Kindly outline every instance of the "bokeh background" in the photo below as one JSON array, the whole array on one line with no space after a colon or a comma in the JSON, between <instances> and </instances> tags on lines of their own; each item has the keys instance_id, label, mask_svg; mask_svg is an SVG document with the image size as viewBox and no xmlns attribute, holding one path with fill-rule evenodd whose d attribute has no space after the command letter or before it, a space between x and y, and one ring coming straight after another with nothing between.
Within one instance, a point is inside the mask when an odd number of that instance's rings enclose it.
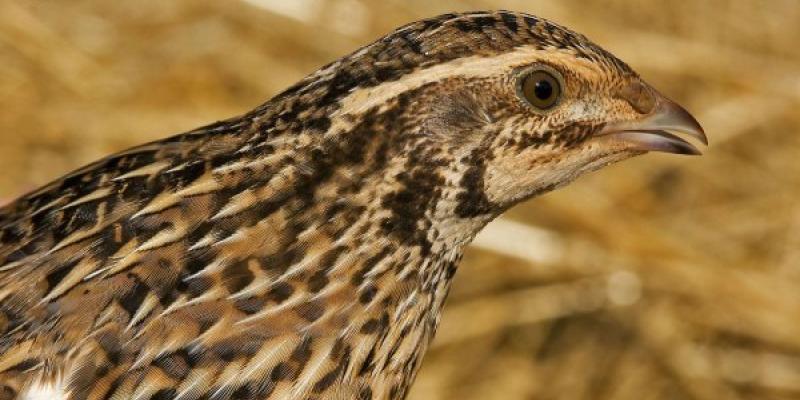
<instances>
[{"instance_id":1,"label":"bokeh background","mask_svg":"<svg viewBox=\"0 0 800 400\"><path fill-rule=\"evenodd\" d=\"M410 397L414 400L457 399L800 399L800 111L800 4L795 0L626 1L544 0L539 1L307 0L229 0L109 1L1 0L0 5L0 199L7 200L108 153L247 111L322 65L409 21L448 11L504 8L530 12L573 27L628 62L656 87L691 110L705 126L712 144L701 158L649 154L583 178L570 187L523 204L487 228L467 254L456 280L439 332Z\"/></svg>"}]
</instances>

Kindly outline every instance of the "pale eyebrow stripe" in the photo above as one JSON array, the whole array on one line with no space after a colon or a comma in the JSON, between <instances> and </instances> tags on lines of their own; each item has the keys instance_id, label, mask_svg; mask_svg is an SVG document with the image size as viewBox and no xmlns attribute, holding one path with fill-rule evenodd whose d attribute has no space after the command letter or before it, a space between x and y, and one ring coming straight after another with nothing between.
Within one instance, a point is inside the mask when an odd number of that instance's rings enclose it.
<instances>
[{"instance_id":1,"label":"pale eyebrow stripe","mask_svg":"<svg viewBox=\"0 0 800 400\"><path fill-rule=\"evenodd\" d=\"M471 78L478 78L496 75L500 69L512 69L518 66L531 64L546 58L550 62L564 63L569 62L576 64L576 68L587 68L594 69L588 61L577 58L572 54L564 50L552 48L539 49L531 45L525 45L503 54L492 56L472 56L457 59L413 72L396 81L386 82L374 87L357 89L340 100L340 108L335 112L335 116L348 115L358 115L382 104L404 92L417 89L430 83L456 77Z\"/></svg>"}]
</instances>

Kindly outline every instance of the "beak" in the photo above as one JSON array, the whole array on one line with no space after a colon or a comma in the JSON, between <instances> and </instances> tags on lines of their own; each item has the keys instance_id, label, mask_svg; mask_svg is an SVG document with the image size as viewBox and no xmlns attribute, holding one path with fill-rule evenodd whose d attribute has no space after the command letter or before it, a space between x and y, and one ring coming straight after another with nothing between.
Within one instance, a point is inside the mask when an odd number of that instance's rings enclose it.
<instances>
[{"instance_id":1,"label":"beak","mask_svg":"<svg viewBox=\"0 0 800 400\"><path fill-rule=\"evenodd\" d=\"M690 155L700 155L701 153L695 146L682 138L668 131L684 134L693 137L708 146L708 141L703 129L696 119L682 107L670 100L662 96L658 96L657 103L651 112L643 118L631 121L623 121L606 124L595 136L617 143L630 150L641 151L651 151Z\"/></svg>"}]
</instances>

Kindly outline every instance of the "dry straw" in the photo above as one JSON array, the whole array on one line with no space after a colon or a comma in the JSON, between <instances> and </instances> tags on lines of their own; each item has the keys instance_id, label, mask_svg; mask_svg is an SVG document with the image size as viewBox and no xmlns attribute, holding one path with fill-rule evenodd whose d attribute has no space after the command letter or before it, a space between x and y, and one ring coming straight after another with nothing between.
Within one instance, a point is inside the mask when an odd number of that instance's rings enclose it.
<instances>
[{"instance_id":1,"label":"dry straw","mask_svg":"<svg viewBox=\"0 0 800 400\"><path fill-rule=\"evenodd\" d=\"M5 0L0 3L0 198L9 198L107 153L245 111L317 67L410 20L450 10L510 8L546 16L583 32L631 64L651 83L692 110L705 126L712 143L705 157L689 159L651 154L579 180L577 184L516 208L479 240L462 265L436 340L411 395L411 399L800 399L800 112L800 6L794 0L677 2L649 1L469 1L465 2L322 0L274 1L270 0L131 2Z\"/></svg>"}]
</instances>

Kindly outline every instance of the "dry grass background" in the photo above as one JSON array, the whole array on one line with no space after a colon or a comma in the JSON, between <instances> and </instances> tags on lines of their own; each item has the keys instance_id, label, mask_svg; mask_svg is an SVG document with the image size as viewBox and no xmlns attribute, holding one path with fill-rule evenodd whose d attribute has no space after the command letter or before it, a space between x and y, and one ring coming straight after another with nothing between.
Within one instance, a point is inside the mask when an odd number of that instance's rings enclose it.
<instances>
[{"instance_id":1,"label":"dry grass background","mask_svg":"<svg viewBox=\"0 0 800 400\"><path fill-rule=\"evenodd\" d=\"M10 198L110 152L243 112L262 102L307 73L406 22L445 11L502 8L533 12L581 31L634 66L651 83L692 110L706 128L712 144L703 158L647 155L584 178L568 188L516 207L471 249L459 273L440 329L410 399L800 399L800 205L800 47L800 3L794 0L715 0L700 2L551 0L547 1L289 0L122 2L102 1L2 0L0 12L0 197Z\"/></svg>"}]
</instances>

